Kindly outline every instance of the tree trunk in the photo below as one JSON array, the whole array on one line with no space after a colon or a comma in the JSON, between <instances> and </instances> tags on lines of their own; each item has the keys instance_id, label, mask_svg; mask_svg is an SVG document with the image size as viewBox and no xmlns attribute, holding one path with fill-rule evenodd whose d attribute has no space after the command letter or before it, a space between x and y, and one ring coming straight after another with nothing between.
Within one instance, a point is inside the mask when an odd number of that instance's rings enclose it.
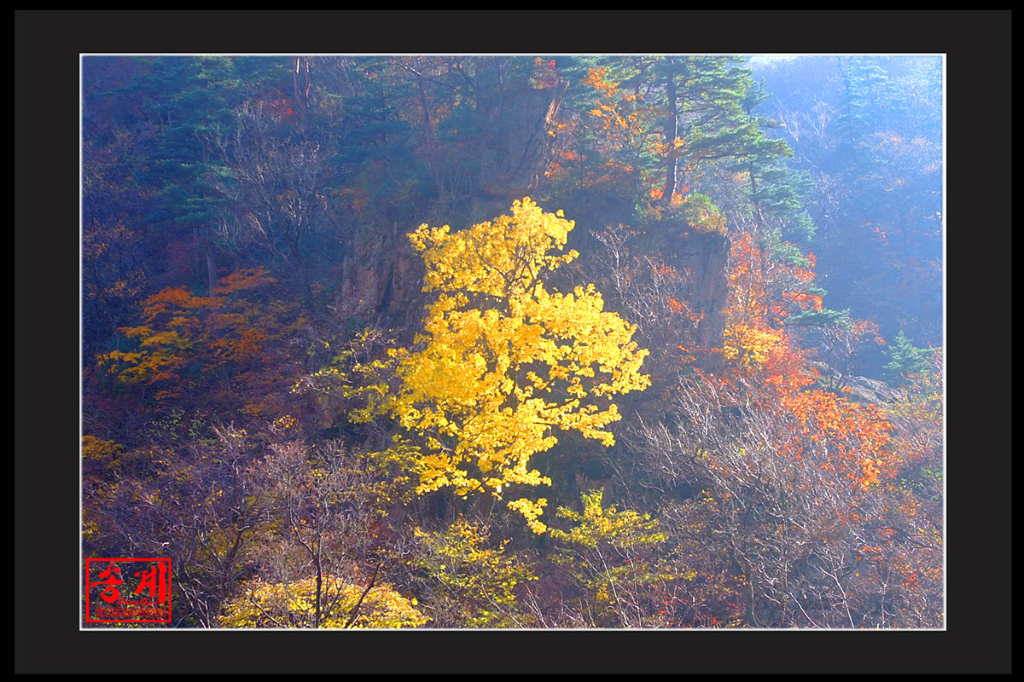
<instances>
[{"instance_id":1,"label":"tree trunk","mask_svg":"<svg viewBox=\"0 0 1024 682\"><path fill-rule=\"evenodd\" d=\"M440 205L445 206L446 182L443 166L439 159L437 146L433 134L430 118L429 104L421 71L414 71L418 88L418 96L422 114L424 134L426 139L430 169L436 184ZM420 68L419 58L416 58L417 68Z\"/></svg>"},{"instance_id":2,"label":"tree trunk","mask_svg":"<svg viewBox=\"0 0 1024 682\"><path fill-rule=\"evenodd\" d=\"M291 255L294 259L299 276L299 280L304 305L310 314L315 313L315 304L309 280L308 269L306 262L302 255L299 243L300 236L297 233L289 232L287 239Z\"/></svg>"},{"instance_id":3,"label":"tree trunk","mask_svg":"<svg viewBox=\"0 0 1024 682\"><path fill-rule=\"evenodd\" d=\"M204 245L205 257L207 269L209 295L212 297L218 284L216 262L210 238L210 227L205 227Z\"/></svg>"},{"instance_id":4,"label":"tree trunk","mask_svg":"<svg viewBox=\"0 0 1024 682\"><path fill-rule=\"evenodd\" d=\"M678 133L677 108L677 94L674 76L670 74L667 82L666 91L668 114L666 122L666 140L669 147L667 154L666 181L661 204L666 207L670 205L676 190L677 183L676 179L677 175L678 158L675 147L676 140Z\"/></svg>"},{"instance_id":5,"label":"tree trunk","mask_svg":"<svg viewBox=\"0 0 1024 682\"><path fill-rule=\"evenodd\" d=\"M316 574L316 590L315 598L316 598L314 627L319 629L321 620L322 586L323 578L321 556L320 543L318 542L316 548L315 556Z\"/></svg>"}]
</instances>

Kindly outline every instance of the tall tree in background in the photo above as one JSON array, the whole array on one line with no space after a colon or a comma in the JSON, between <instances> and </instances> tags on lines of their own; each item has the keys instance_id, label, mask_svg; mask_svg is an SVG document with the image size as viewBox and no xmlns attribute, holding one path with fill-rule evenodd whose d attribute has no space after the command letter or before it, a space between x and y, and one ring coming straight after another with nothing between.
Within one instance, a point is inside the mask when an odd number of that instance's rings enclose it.
<instances>
[{"instance_id":1,"label":"tall tree in background","mask_svg":"<svg viewBox=\"0 0 1024 682\"><path fill-rule=\"evenodd\" d=\"M212 130L231 124L230 109L244 97L242 81L235 72L233 60L225 57L196 57L169 61L167 69L154 73L154 80L162 92L155 107L162 120L160 143L152 167L152 178L161 186L161 202L158 211L149 219L167 224L176 233L172 241L195 244L209 295L217 287L217 266L214 233L224 213L225 201L207 186L206 176L221 172L220 160L209 140Z\"/></svg>"},{"instance_id":2,"label":"tall tree in background","mask_svg":"<svg viewBox=\"0 0 1024 682\"><path fill-rule=\"evenodd\" d=\"M588 163L629 177L638 201L668 207L694 183L689 179L700 166L725 159L740 160L754 155L775 156L787 153L785 142L769 139L759 127L760 122L743 108L753 82L739 57L713 56L636 57L627 59L607 58L572 65L576 73L587 67L580 82L594 91L590 98L570 97L569 103L588 110L566 124L570 128L559 132L579 147L562 153L594 157Z\"/></svg>"},{"instance_id":3,"label":"tall tree in background","mask_svg":"<svg viewBox=\"0 0 1024 682\"><path fill-rule=\"evenodd\" d=\"M254 240L289 262L297 275L303 303L311 313L316 309L310 278L310 265L305 242L310 234L323 230L328 207L327 196L331 180L328 160L335 152L332 131L322 129L308 133L295 121L289 120L296 115L288 105L256 100L244 103L237 111L235 132L217 130L210 137L228 171L216 178L215 185L240 211L224 224L225 233L237 238Z\"/></svg>"},{"instance_id":4,"label":"tall tree in background","mask_svg":"<svg viewBox=\"0 0 1024 682\"><path fill-rule=\"evenodd\" d=\"M834 307L849 308L854 316L875 321L883 338L892 339L901 331L934 345L941 342L942 176L942 106L941 59L937 57L879 57L855 56L838 58L806 57L768 67L763 72L776 97L764 105L787 124L782 133L797 151L792 164L813 174L812 217L818 225L816 250ZM869 371L879 376L883 359L875 350L868 365Z\"/></svg>"}]
</instances>

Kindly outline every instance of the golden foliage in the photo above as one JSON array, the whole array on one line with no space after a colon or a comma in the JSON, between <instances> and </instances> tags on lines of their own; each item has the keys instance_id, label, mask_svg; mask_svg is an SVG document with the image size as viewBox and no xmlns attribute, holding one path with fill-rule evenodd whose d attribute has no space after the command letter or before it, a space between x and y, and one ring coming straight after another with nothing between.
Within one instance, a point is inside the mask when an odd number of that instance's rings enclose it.
<instances>
[{"instance_id":1,"label":"golden foliage","mask_svg":"<svg viewBox=\"0 0 1024 682\"><path fill-rule=\"evenodd\" d=\"M621 417L610 396L644 388L651 382L639 371L647 353L631 340L635 329L617 314L604 311L602 298L592 285L565 294L546 290L544 276L578 256L574 251L562 253L573 222L556 213L546 213L527 197L513 204L511 213L453 234L448 226L433 229L424 224L410 236L415 248L422 252L427 269L423 291L439 293L428 307L423 332L415 339L419 350L395 352L393 356L401 386L395 394L382 398L382 407L396 417L404 428L425 436L427 447L419 462L420 494L451 486L459 496L484 490L499 498L508 486L550 484L550 480L528 466L531 456L555 446L555 430L573 430L610 446L615 441L607 426ZM515 500L509 505L524 514L535 532L544 532L544 525L536 521L544 501Z\"/></svg>"},{"instance_id":2,"label":"golden foliage","mask_svg":"<svg viewBox=\"0 0 1024 682\"><path fill-rule=\"evenodd\" d=\"M348 582L337 576L324 575L322 588L326 603L322 618L321 628L385 628L418 627L430 620L416 608L416 600L404 597L391 586L384 584L373 585L367 592L364 586ZM311 577L291 583L273 583L257 580L247 583L240 594L226 602L218 619L220 626L229 628L307 628L313 625L315 611L316 579ZM351 625L347 624L358 605L358 614Z\"/></svg>"},{"instance_id":3,"label":"golden foliage","mask_svg":"<svg viewBox=\"0 0 1024 682\"><path fill-rule=\"evenodd\" d=\"M516 618L516 586L536 578L527 566L515 557L505 553L508 539L489 548L489 532L460 518L445 531L429 532L416 528L415 535L421 542L422 552L416 563L442 586L435 606L443 613L456 614L460 625L475 627L506 627L519 625Z\"/></svg>"},{"instance_id":4,"label":"golden foliage","mask_svg":"<svg viewBox=\"0 0 1024 682\"><path fill-rule=\"evenodd\" d=\"M569 567L574 578L587 594L588 608L597 625L641 627L652 617L656 621L651 603L668 581L684 577L677 572L678 568L661 561L658 555L668 536L651 515L628 510L619 511L615 505L603 507L603 488L581 493L582 513L560 506L555 514L575 525L568 531L552 528L551 535L556 541L559 549L553 558L555 562Z\"/></svg>"}]
</instances>

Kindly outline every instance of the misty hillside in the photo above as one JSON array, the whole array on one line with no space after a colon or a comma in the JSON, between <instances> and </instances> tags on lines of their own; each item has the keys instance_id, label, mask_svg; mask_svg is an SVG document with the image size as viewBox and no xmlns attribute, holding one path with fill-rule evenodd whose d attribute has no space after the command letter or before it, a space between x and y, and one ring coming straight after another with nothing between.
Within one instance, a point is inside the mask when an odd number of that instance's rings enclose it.
<instances>
[{"instance_id":1,"label":"misty hillside","mask_svg":"<svg viewBox=\"0 0 1024 682\"><path fill-rule=\"evenodd\" d=\"M153 628L853 628L944 629L943 64L940 56L428 56L88 56L82 58L82 557L169 557L173 577ZM85 627L137 626L136 605L112 601L107 620L86 609ZM103 606L110 587L88 570L87 603Z\"/></svg>"}]
</instances>

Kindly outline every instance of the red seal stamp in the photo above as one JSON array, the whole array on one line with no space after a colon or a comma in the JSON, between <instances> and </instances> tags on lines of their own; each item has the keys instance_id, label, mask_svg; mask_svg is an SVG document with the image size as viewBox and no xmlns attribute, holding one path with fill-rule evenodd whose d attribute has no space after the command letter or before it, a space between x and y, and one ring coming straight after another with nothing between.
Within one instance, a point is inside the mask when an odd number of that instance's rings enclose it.
<instances>
[{"instance_id":1,"label":"red seal stamp","mask_svg":"<svg viewBox=\"0 0 1024 682\"><path fill-rule=\"evenodd\" d=\"M171 619L171 560L167 558L87 558L85 562L85 579L86 623L169 623Z\"/></svg>"}]
</instances>

